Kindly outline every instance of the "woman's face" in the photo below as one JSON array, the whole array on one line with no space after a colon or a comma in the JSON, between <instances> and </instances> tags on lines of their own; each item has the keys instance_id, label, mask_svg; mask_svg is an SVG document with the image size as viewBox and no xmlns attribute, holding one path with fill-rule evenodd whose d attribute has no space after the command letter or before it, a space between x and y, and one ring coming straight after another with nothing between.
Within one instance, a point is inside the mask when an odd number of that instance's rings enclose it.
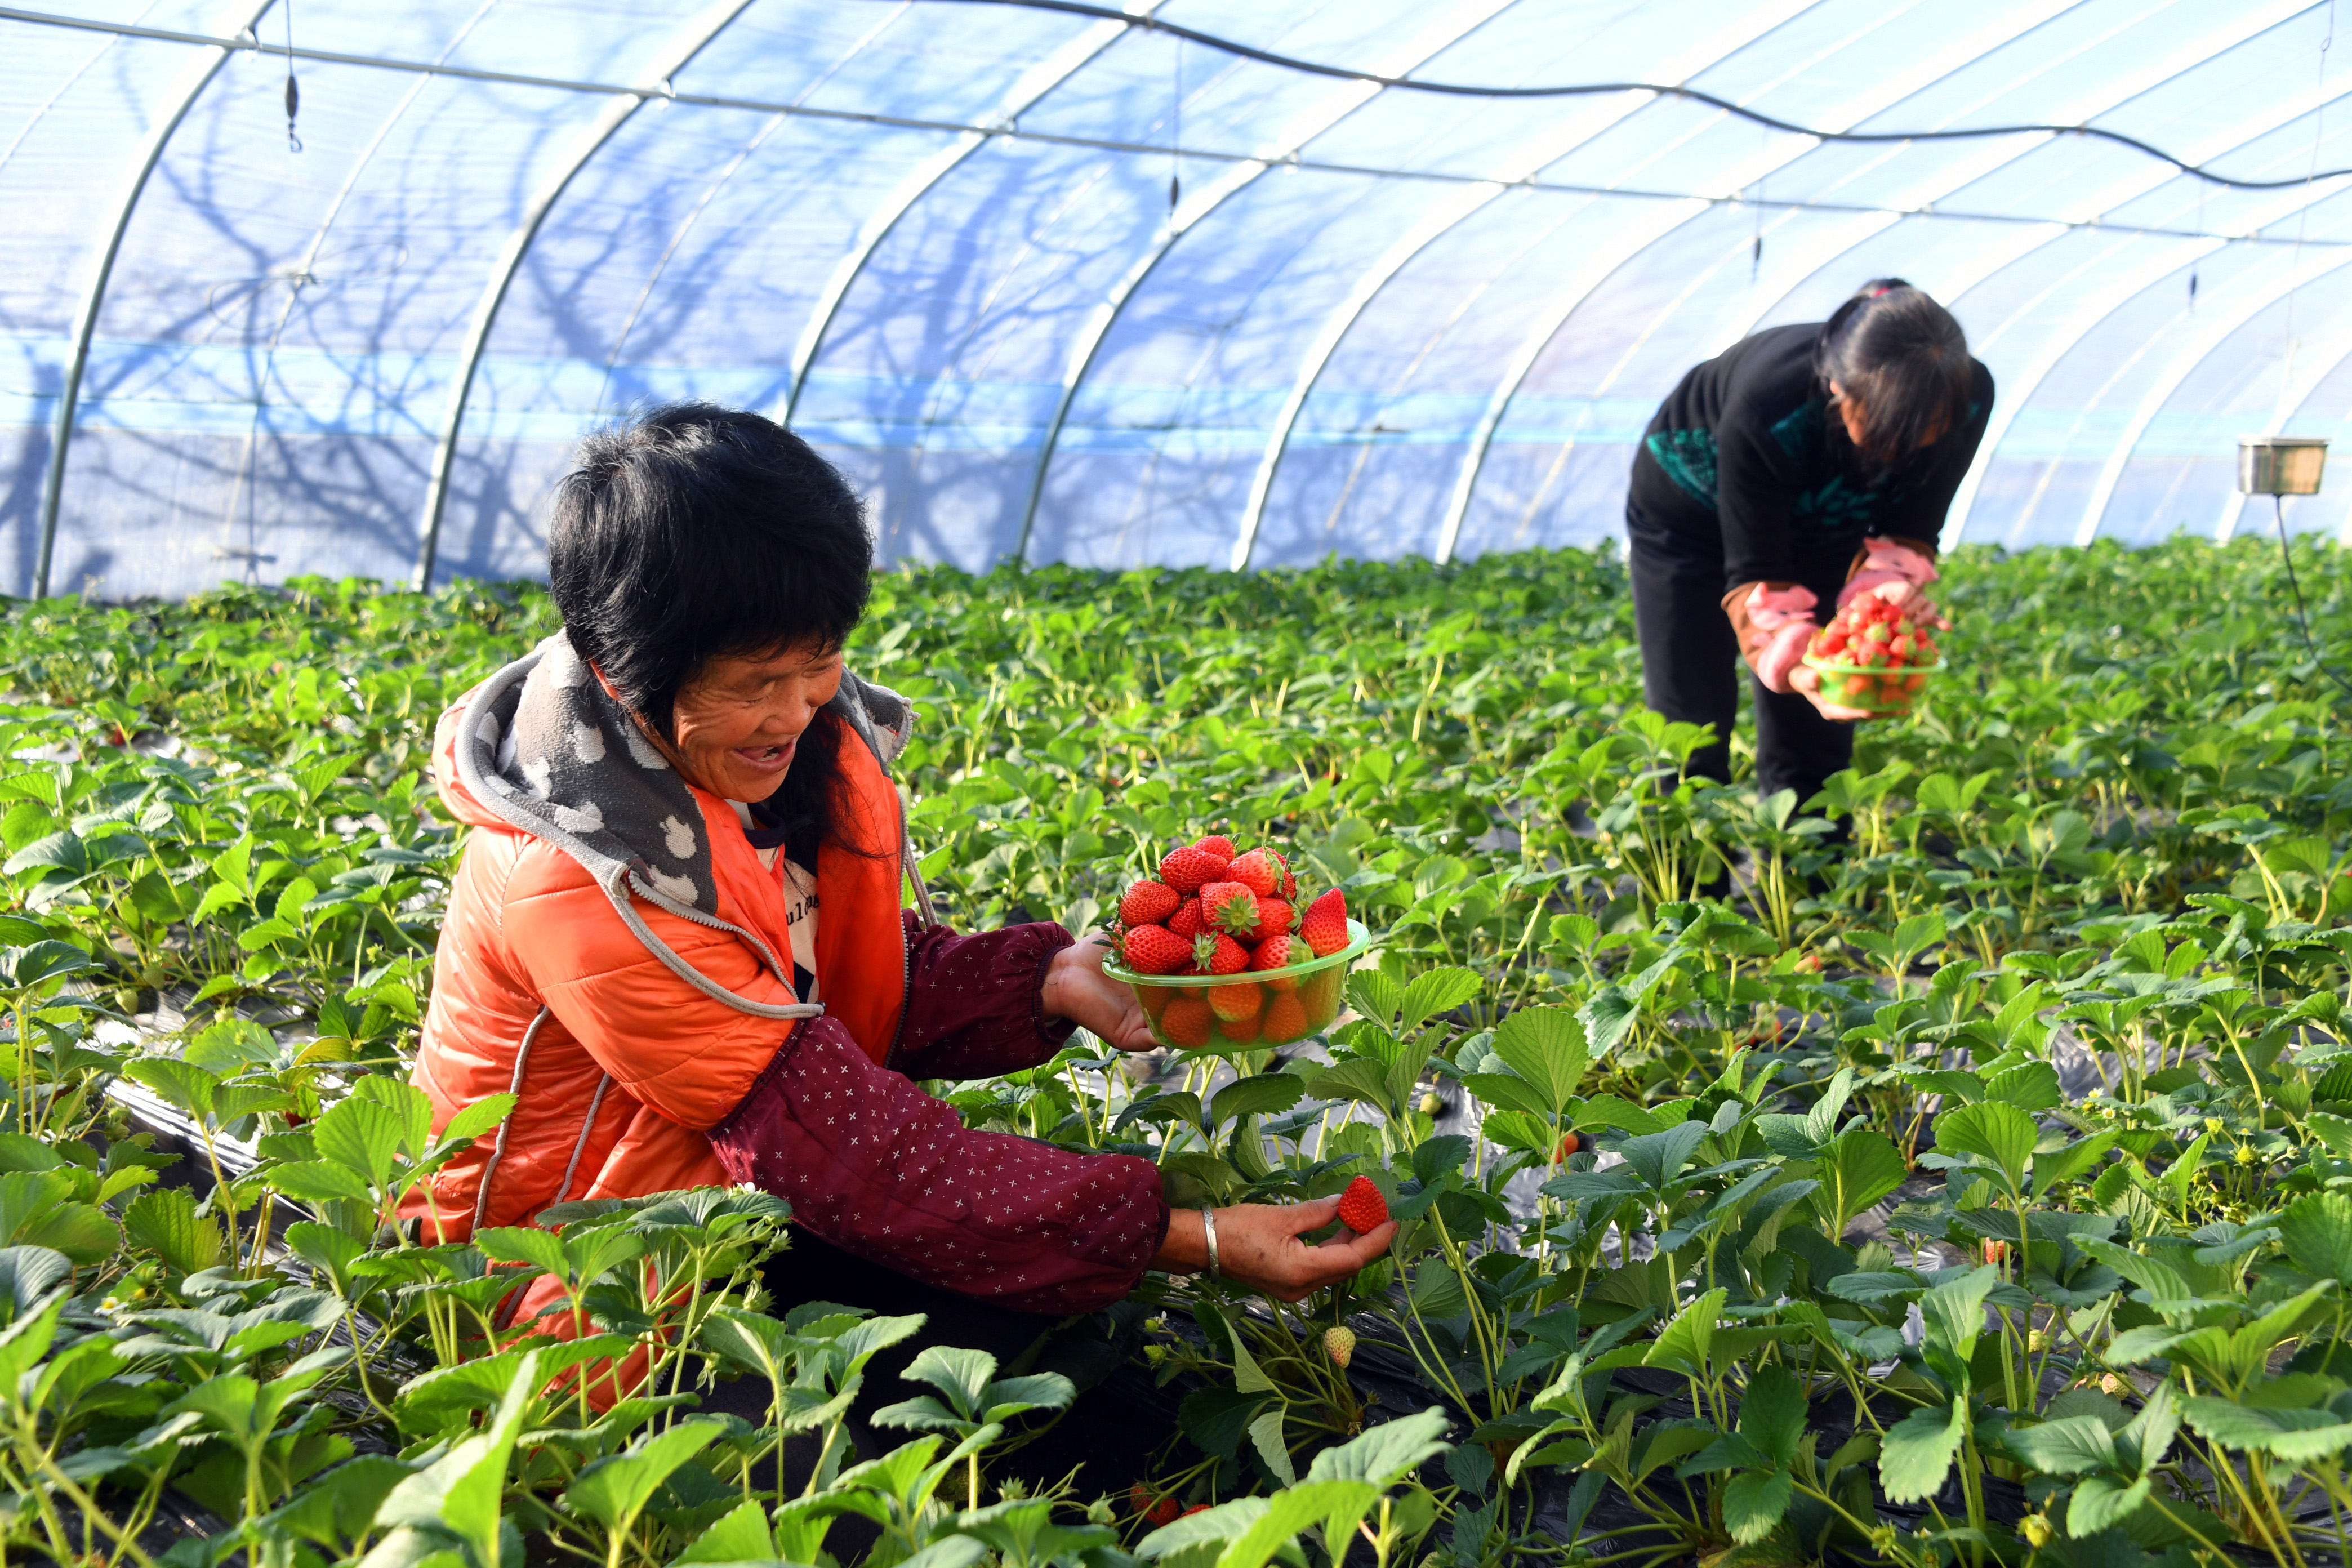
<instances>
[{"instance_id":1,"label":"woman's face","mask_svg":"<svg viewBox=\"0 0 2352 1568\"><path fill-rule=\"evenodd\" d=\"M670 750L689 782L730 800L751 802L767 799L780 786L790 769L799 738L838 688L845 669L841 650L806 643L764 657L722 657L709 661L678 694L675 700Z\"/></svg>"},{"instance_id":2,"label":"woman's face","mask_svg":"<svg viewBox=\"0 0 2352 1568\"><path fill-rule=\"evenodd\" d=\"M1830 383L1832 405L1840 415L1851 441L1858 449L1864 447L1867 431L1864 407L1859 400L1846 394L1837 382L1833 380ZM1934 445L1944 432L1945 423L1939 419L1920 437L1919 446Z\"/></svg>"}]
</instances>

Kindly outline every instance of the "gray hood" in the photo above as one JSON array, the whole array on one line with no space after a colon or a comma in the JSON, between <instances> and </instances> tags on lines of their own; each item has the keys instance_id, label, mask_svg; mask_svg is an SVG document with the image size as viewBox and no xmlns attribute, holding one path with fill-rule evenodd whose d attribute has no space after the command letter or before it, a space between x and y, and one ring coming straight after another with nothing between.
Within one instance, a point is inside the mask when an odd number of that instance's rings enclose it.
<instances>
[{"instance_id":1,"label":"gray hood","mask_svg":"<svg viewBox=\"0 0 2352 1568\"><path fill-rule=\"evenodd\" d=\"M805 1018L823 1012L816 1005L770 1005L740 995L703 976L658 938L634 907L633 897L697 923L737 933L788 987L793 971L758 935L719 918L716 886L704 818L690 789L559 633L483 682L457 720L453 749L459 781L480 805L510 826L559 847L589 872L646 948L681 977L730 1005L764 1016ZM912 707L896 693L846 673L830 704L887 770L912 735ZM929 900L917 883L927 920Z\"/></svg>"}]
</instances>

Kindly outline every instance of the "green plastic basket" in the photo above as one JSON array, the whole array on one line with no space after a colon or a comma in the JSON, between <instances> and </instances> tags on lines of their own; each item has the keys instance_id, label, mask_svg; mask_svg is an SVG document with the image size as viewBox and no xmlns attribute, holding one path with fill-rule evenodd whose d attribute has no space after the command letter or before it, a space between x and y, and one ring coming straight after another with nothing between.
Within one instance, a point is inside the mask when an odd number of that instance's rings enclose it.
<instances>
[{"instance_id":1,"label":"green plastic basket","mask_svg":"<svg viewBox=\"0 0 2352 1568\"><path fill-rule=\"evenodd\" d=\"M1830 660L1807 653L1801 662L1822 674L1821 695L1824 700L1844 707L1863 710L1874 719L1907 715L1932 678L1947 668L1944 663L1887 671Z\"/></svg>"},{"instance_id":2,"label":"green plastic basket","mask_svg":"<svg viewBox=\"0 0 2352 1568\"><path fill-rule=\"evenodd\" d=\"M1245 972L1223 976L1141 974L1107 959L1104 974L1133 987L1158 1041L1179 1050L1242 1050L1286 1044L1328 1028L1341 1008L1347 970L1375 942L1366 926L1350 919L1349 944L1332 953L1276 970Z\"/></svg>"}]
</instances>

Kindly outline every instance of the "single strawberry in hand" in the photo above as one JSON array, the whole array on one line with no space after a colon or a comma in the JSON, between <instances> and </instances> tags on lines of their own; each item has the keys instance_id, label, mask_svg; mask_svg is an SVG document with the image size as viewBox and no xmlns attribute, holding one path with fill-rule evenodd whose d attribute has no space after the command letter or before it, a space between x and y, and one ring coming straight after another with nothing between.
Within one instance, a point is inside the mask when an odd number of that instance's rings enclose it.
<instances>
[{"instance_id":1,"label":"single strawberry in hand","mask_svg":"<svg viewBox=\"0 0 2352 1568\"><path fill-rule=\"evenodd\" d=\"M1143 974L1173 974L1181 971L1194 960L1194 944L1162 926L1145 924L1129 927L1124 934L1121 948L1122 961L1129 969Z\"/></svg>"},{"instance_id":2,"label":"single strawberry in hand","mask_svg":"<svg viewBox=\"0 0 2352 1568\"><path fill-rule=\"evenodd\" d=\"M1122 896L1119 905L1119 919L1129 927L1163 924L1181 906L1181 896L1164 883L1151 879L1143 879L1132 884Z\"/></svg>"},{"instance_id":3,"label":"single strawberry in hand","mask_svg":"<svg viewBox=\"0 0 2352 1568\"><path fill-rule=\"evenodd\" d=\"M1173 850L1160 862L1160 880L1180 894L1195 893L1203 884L1220 878L1231 857L1220 857L1193 845Z\"/></svg>"},{"instance_id":4,"label":"single strawberry in hand","mask_svg":"<svg viewBox=\"0 0 2352 1568\"><path fill-rule=\"evenodd\" d=\"M1299 927L1299 934L1318 956L1328 956L1345 948L1349 942L1345 899L1341 889L1331 889L1310 904Z\"/></svg>"},{"instance_id":5,"label":"single strawberry in hand","mask_svg":"<svg viewBox=\"0 0 2352 1568\"><path fill-rule=\"evenodd\" d=\"M1357 1235L1367 1235L1387 1222L1389 1216L1385 1199L1379 1187L1369 1177L1359 1175L1350 1182L1339 1199L1338 1215L1341 1223Z\"/></svg>"}]
</instances>

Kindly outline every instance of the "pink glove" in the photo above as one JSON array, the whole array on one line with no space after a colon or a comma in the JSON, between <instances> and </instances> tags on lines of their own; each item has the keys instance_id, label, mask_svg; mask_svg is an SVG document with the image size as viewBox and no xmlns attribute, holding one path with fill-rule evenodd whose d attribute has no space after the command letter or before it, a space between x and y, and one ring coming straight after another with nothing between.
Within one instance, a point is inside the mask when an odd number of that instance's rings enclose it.
<instances>
[{"instance_id":1,"label":"pink glove","mask_svg":"<svg viewBox=\"0 0 2352 1568\"><path fill-rule=\"evenodd\" d=\"M1791 690L1788 677L1800 665L1811 636L1820 629L1811 614L1819 603L1816 595L1801 585L1776 589L1759 582L1749 593L1744 606L1748 626L1759 633L1769 634L1752 644L1748 656L1752 669L1769 690L1785 694Z\"/></svg>"},{"instance_id":2,"label":"pink glove","mask_svg":"<svg viewBox=\"0 0 2352 1568\"><path fill-rule=\"evenodd\" d=\"M1911 547L1891 540L1875 538L1865 541L1864 567L1843 588L1836 602L1841 609L1853 600L1889 584L1906 584L1908 589L1878 595L1899 603L1913 592L1938 580L1939 574L1932 560Z\"/></svg>"}]
</instances>

